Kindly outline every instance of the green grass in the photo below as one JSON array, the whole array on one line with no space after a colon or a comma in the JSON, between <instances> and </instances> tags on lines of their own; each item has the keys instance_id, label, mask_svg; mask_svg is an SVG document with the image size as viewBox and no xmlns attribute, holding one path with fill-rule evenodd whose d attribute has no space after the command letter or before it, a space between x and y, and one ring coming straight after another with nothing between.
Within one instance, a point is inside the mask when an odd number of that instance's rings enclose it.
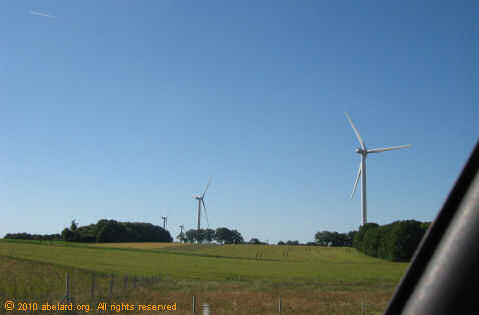
<instances>
[{"instance_id":1,"label":"green grass","mask_svg":"<svg viewBox=\"0 0 479 315\"><path fill-rule=\"evenodd\" d=\"M154 278L137 278L136 285L134 278L129 277L125 291L125 276L115 276L113 293L110 298L110 285L111 275L95 274L95 287L93 299L91 293L92 273L87 271L0 256L0 314L4 311L3 306L6 301L10 301L42 304L46 303L57 304L65 294L65 273L68 272L70 280L70 294L76 304L89 304L93 310L101 301L110 305L114 303L137 304L177 304L176 314L191 314L192 296L196 296L198 305L209 304L214 314L277 314L278 298L282 298L283 314L361 314L362 304L366 305L366 314L379 314L383 311L395 285L387 282L380 285L373 283L324 283L248 281L169 280ZM125 314L157 314L154 312L121 312ZM115 314L115 312L94 312L94 314ZM36 312L41 315L46 312Z\"/></svg>"},{"instance_id":2,"label":"green grass","mask_svg":"<svg viewBox=\"0 0 479 315\"><path fill-rule=\"evenodd\" d=\"M350 282L383 280L398 281L407 267L407 263L393 263L369 257L349 248L338 248L295 246L237 245L194 245L153 249L112 248L81 244L57 242L26 242L1 240L0 245L0 255L61 266L105 273L112 273L124 275L155 276L167 276L173 279L222 280L235 280L240 276L242 281L266 280L271 281L337 281L338 277L343 281Z\"/></svg>"},{"instance_id":3,"label":"green grass","mask_svg":"<svg viewBox=\"0 0 479 315\"><path fill-rule=\"evenodd\" d=\"M178 246L167 246L158 243L98 244L80 244L60 242L14 241L0 240L0 308L8 299L18 302L57 303L65 294L65 272L70 276L70 292L76 304L89 304L93 306L101 302L139 304L177 303L178 307L176 314L191 314L192 296L196 296L198 305L209 304L214 314L277 314L278 299L282 298L283 314L362 314L362 305L365 304L365 314L381 314L408 264L388 262L366 256L353 249L298 246L234 245L215 245L197 244ZM95 273L95 289L93 298L91 294L92 273ZM113 293L110 297L111 273L115 274ZM145 312L128 312L128 314L154 314Z\"/></svg>"}]
</instances>

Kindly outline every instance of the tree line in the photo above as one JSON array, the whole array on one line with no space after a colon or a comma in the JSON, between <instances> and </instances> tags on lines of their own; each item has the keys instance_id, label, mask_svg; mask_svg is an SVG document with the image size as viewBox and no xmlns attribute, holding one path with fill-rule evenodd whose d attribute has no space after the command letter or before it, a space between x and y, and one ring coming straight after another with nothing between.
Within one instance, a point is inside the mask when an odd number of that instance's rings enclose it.
<instances>
[{"instance_id":1,"label":"tree line","mask_svg":"<svg viewBox=\"0 0 479 315\"><path fill-rule=\"evenodd\" d=\"M354 247L361 252L367 255L393 261L410 261L424 234L431 223L412 220L406 221L396 221L390 224L381 226L375 223L368 223L360 227L359 231L351 231L347 233L324 231L317 232L314 237L315 242L309 242L305 245L314 246ZM61 234L48 234L44 235L23 233L7 233L3 239L36 240L43 240L47 241L62 240L69 242L172 242L173 240L169 232L161 227L150 223L124 222L103 219L94 224L81 226L73 219L70 227L63 230ZM215 229L191 229L181 233L176 237L180 242L199 243L207 243L216 242L220 244L244 244L245 242L240 232L235 229L231 230L225 227ZM296 241L279 241L277 245L303 245ZM248 244L268 244L253 237Z\"/></svg>"},{"instance_id":2,"label":"tree line","mask_svg":"<svg viewBox=\"0 0 479 315\"><path fill-rule=\"evenodd\" d=\"M421 222L413 220L407 220L405 221L396 221L390 224L380 226L375 223L368 223L360 227L359 231L355 235L353 243L355 248L367 255L393 261L401 261L406 262L410 261L421 240L429 226L431 222Z\"/></svg>"},{"instance_id":3,"label":"tree line","mask_svg":"<svg viewBox=\"0 0 479 315\"><path fill-rule=\"evenodd\" d=\"M353 247L353 242L354 237L358 231L351 231L347 233L342 233L325 231L315 233L315 241L317 245L322 246L346 247Z\"/></svg>"},{"instance_id":4,"label":"tree line","mask_svg":"<svg viewBox=\"0 0 479 315\"><path fill-rule=\"evenodd\" d=\"M4 239L11 239L28 240L32 240L53 241L57 241L62 240L62 238L60 234L47 234L43 235L39 234L19 233L7 233L4 237Z\"/></svg>"},{"instance_id":5,"label":"tree line","mask_svg":"<svg viewBox=\"0 0 479 315\"><path fill-rule=\"evenodd\" d=\"M99 243L110 242L172 242L173 239L168 231L159 226L154 225L150 223L128 222L121 222L113 220L100 219L97 223L79 227L77 222L74 219L71 224L70 228L66 228L62 231L61 236L64 241L71 242L95 242Z\"/></svg>"},{"instance_id":6,"label":"tree line","mask_svg":"<svg viewBox=\"0 0 479 315\"><path fill-rule=\"evenodd\" d=\"M215 230L211 229L191 229L184 232L180 232L177 238L180 242L199 243L210 243L214 241L221 244L241 244L245 242L240 232L236 230L231 230L225 227L222 227Z\"/></svg>"}]
</instances>

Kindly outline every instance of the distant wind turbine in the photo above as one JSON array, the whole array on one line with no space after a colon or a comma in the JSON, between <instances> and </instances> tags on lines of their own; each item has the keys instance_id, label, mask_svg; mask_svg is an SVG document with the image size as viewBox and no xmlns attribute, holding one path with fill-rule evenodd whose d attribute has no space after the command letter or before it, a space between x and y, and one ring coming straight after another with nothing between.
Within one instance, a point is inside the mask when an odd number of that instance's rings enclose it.
<instances>
[{"instance_id":1,"label":"distant wind turbine","mask_svg":"<svg viewBox=\"0 0 479 315\"><path fill-rule=\"evenodd\" d=\"M167 225L167 221L170 214L166 215L168 216L162 216L163 224L163 229L165 229L166 231Z\"/></svg>"},{"instance_id":2,"label":"distant wind turbine","mask_svg":"<svg viewBox=\"0 0 479 315\"><path fill-rule=\"evenodd\" d=\"M209 223L204 200L204 197L211 181L212 176L211 176L207 185L202 195L200 196L193 195L191 196L197 200L198 200L198 224L197 229L200 230L201 216L201 205L203 205L203 207L207 221L207 223L209 228Z\"/></svg>"},{"instance_id":3,"label":"distant wind turbine","mask_svg":"<svg viewBox=\"0 0 479 315\"><path fill-rule=\"evenodd\" d=\"M369 153L378 153L386 151L404 148L412 146L410 145L404 145L392 147L383 148L368 150L366 146L357 129L353 123L347 112L344 112L356 135L361 147L356 149L356 153L361 154L361 161L359 167L358 173L350 199L352 199L354 194L360 177L361 177L361 225L367 224L367 209L366 186L366 158Z\"/></svg>"}]
</instances>

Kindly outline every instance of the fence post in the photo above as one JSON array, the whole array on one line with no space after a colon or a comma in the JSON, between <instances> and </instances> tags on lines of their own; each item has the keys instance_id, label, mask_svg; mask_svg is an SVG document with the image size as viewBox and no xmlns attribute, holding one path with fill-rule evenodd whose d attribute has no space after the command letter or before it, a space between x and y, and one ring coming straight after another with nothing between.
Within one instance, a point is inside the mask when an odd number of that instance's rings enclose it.
<instances>
[{"instance_id":1,"label":"fence post","mask_svg":"<svg viewBox=\"0 0 479 315\"><path fill-rule=\"evenodd\" d=\"M126 295L127 287L128 275L125 275L124 283L124 287L123 294Z\"/></svg>"},{"instance_id":2,"label":"fence post","mask_svg":"<svg viewBox=\"0 0 479 315\"><path fill-rule=\"evenodd\" d=\"M13 283L14 285L14 296L12 297L17 298L17 288L16 279L16 275L14 275Z\"/></svg>"},{"instance_id":3,"label":"fence post","mask_svg":"<svg viewBox=\"0 0 479 315\"><path fill-rule=\"evenodd\" d=\"M365 313L365 304L363 299L362 302L362 309L361 314L364 315Z\"/></svg>"},{"instance_id":4,"label":"fence post","mask_svg":"<svg viewBox=\"0 0 479 315\"><path fill-rule=\"evenodd\" d=\"M193 301L192 310L192 314L196 314L196 296L193 296Z\"/></svg>"},{"instance_id":5,"label":"fence post","mask_svg":"<svg viewBox=\"0 0 479 315\"><path fill-rule=\"evenodd\" d=\"M210 309L208 304L203 304L202 307L202 315L210 315Z\"/></svg>"},{"instance_id":6,"label":"fence post","mask_svg":"<svg viewBox=\"0 0 479 315\"><path fill-rule=\"evenodd\" d=\"M92 276L91 291L91 297L93 300L94 296L95 282L95 275L93 271Z\"/></svg>"},{"instance_id":7,"label":"fence post","mask_svg":"<svg viewBox=\"0 0 479 315\"><path fill-rule=\"evenodd\" d=\"M136 289L137 277L138 276L134 276L134 279L133 288Z\"/></svg>"},{"instance_id":8,"label":"fence post","mask_svg":"<svg viewBox=\"0 0 479 315\"><path fill-rule=\"evenodd\" d=\"M70 296L69 287L69 276L68 272L66 272L66 276L65 291L65 296L60 303L62 303L65 299L65 304L69 304L68 303L70 299L69 294ZM68 314L68 310L67 308L65 314Z\"/></svg>"},{"instance_id":9,"label":"fence post","mask_svg":"<svg viewBox=\"0 0 479 315\"><path fill-rule=\"evenodd\" d=\"M114 276L112 272L111 276L110 287L110 298L112 297L113 291L113 286Z\"/></svg>"},{"instance_id":10,"label":"fence post","mask_svg":"<svg viewBox=\"0 0 479 315\"><path fill-rule=\"evenodd\" d=\"M69 293L70 295L69 290L69 275L67 271L66 276L66 285L65 289L66 293L65 298L66 296L66 302L68 305L69 298L70 300Z\"/></svg>"},{"instance_id":11,"label":"fence post","mask_svg":"<svg viewBox=\"0 0 479 315\"><path fill-rule=\"evenodd\" d=\"M278 307L279 315L283 314L282 313L282 302L281 298L279 298L279 302Z\"/></svg>"}]
</instances>

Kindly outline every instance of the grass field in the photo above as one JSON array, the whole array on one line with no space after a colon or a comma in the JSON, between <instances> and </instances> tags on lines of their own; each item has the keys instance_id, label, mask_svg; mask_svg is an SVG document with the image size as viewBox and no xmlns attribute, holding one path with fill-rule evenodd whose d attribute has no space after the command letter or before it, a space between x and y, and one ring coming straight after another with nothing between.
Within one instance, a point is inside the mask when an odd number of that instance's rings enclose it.
<instances>
[{"instance_id":1,"label":"grass field","mask_svg":"<svg viewBox=\"0 0 479 315\"><path fill-rule=\"evenodd\" d=\"M58 265L107 273L149 276L167 275L174 279L197 279L222 280L235 279L239 276L244 280L286 281L291 279L311 281L335 281L339 276L342 281L373 281L381 279L395 281L399 280L407 265L403 263L394 263L368 257L351 248L339 248L291 246L245 245L197 245L166 247L159 246L155 248L151 243L147 243L148 249L142 249L142 243L136 248L120 248L132 244L112 244L104 246L63 243L3 241L0 244L0 255Z\"/></svg>"},{"instance_id":2,"label":"grass field","mask_svg":"<svg viewBox=\"0 0 479 315\"><path fill-rule=\"evenodd\" d=\"M115 295L118 301L127 299L138 302L178 302L179 314L191 313L191 297L197 295L200 303L205 302L212 305L215 314L277 314L277 303L280 296L283 300L283 314L361 314L361 303L366 303L367 314L378 314L383 310L395 287L407 267L406 263L393 263L368 257L351 248L336 248L300 246L169 244L153 243L99 244L78 244L55 242L0 241L0 294L5 297L40 298L53 301L63 293L65 272L71 273L73 292L78 301L90 301L91 273L96 272L96 299L108 296L111 274L115 277Z\"/></svg>"},{"instance_id":3,"label":"grass field","mask_svg":"<svg viewBox=\"0 0 479 315\"><path fill-rule=\"evenodd\" d=\"M150 242L132 242L130 243L102 243L88 244L87 246L99 247L106 248L112 248L135 249L141 249L150 250L163 249L173 247L178 247L190 245L183 243L172 243ZM84 244L76 244L79 245L86 245Z\"/></svg>"}]
</instances>

